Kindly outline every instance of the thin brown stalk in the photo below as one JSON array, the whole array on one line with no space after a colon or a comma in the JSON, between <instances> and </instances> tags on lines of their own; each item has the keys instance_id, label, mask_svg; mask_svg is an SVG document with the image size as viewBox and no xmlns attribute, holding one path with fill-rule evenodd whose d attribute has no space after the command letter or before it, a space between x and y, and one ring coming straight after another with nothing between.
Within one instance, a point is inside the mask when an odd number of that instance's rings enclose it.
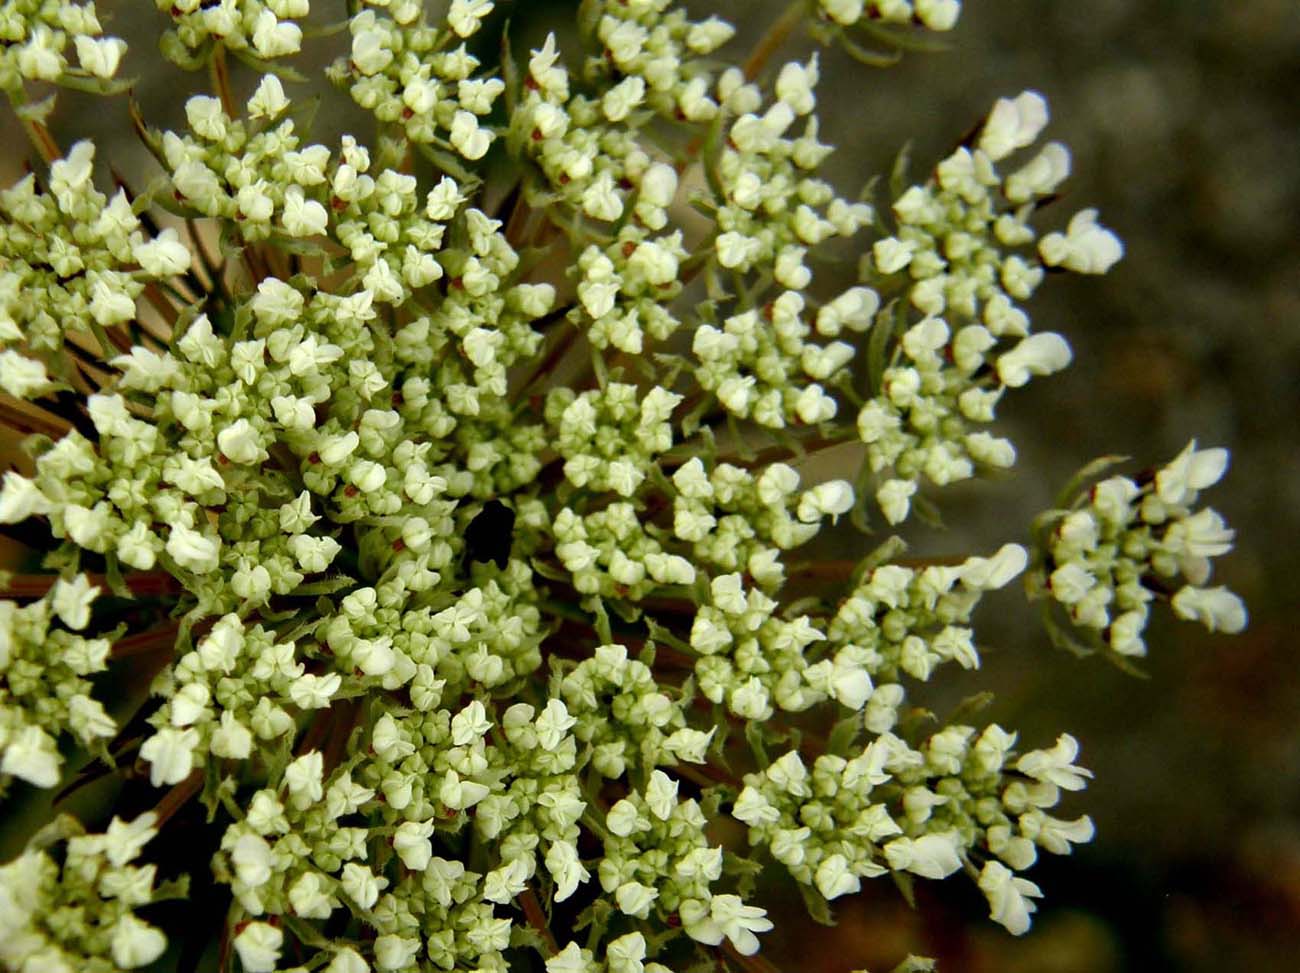
<instances>
[{"instance_id":1,"label":"thin brown stalk","mask_svg":"<svg viewBox=\"0 0 1300 973\"><path fill-rule=\"evenodd\" d=\"M125 575L123 579L128 588L137 596L146 597L170 594L178 594L182 589L167 572L138 572ZM10 576L9 583L0 589L0 597L11 598L38 598L44 596L59 579L58 575L21 574ZM86 574L90 584L106 587L107 583L104 574Z\"/></svg>"},{"instance_id":2,"label":"thin brown stalk","mask_svg":"<svg viewBox=\"0 0 1300 973\"><path fill-rule=\"evenodd\" d=\"M202 789L204 774L202 769L196 768L187 778L170 789L154 809L156 816L155 828L161 829L164 824L182 807Z\"/></svg>"},{"instance_id":3,"label":"thin brown stalk","mask_svg":"<svg viewBox=\"0 0 1300 973\"><path fill-rule=\"evenodd\" d=\"M65 435L72 427L72 423L61 417L35 407L29 403L21 402L6 395L0 395L0 425L25 434L40 433L55 438Z\"/></svg>"},{"instance_id":4,"label":"thin brown stalk","mask_svg":"<svg viewBox=\"0 0 1300 973\"><path fill-rule=\"evenodd\" d=\"M807 14L807 0L794 0L755 45L743 66L745 80L752 81L760 74L772 57Z\"/></svg>"},{"instance_id":5,"label":"thin brown stalk","mask_svg":"<svg viewBox=\"0 0 1300 973\"><path fill-rule=\"evenodd\" d=\"M529 925L542 937L552 957L559 952L559 948L535 893L530 886L518 897Z\"/></svg>"},{"instance_id":6,"label":"thin brown stalk","mask_svg":"<svg viewBox=\"0 0 1300 973\"><path fill-rule=\"evenodd\" d=\"M213 86L221 102L223 110L229 118L239 117L231 90L229 72L224 45L220 43L216 43L213 48L210 63L210 69Z\"/></svg>"},{"instance_id":7,"label":"thin brown stalk","mask_svg":"<svg viewBox=\"0 0 1300 973\"><path fill-rule=\"evenodd\" d=\"M111 653L112 658L117 659L170 651L174 648L176 637L179 631L179 622L171 621L150 630L118 640L113 646Z\"/></svg>"}]
</instances>

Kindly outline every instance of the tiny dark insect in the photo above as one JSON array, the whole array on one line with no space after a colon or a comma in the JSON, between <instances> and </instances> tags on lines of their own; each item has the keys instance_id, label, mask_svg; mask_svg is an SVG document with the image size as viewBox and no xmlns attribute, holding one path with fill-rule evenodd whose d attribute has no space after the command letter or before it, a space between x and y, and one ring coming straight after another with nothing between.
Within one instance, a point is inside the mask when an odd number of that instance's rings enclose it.
<instances>
[{"instance_id":1,"label":"tiny dark insect","mask_svg":"<svg viewBox=\"0 0 1300 973\"><path fill-rule=\"evenodd\" d=\"M465 532L465 563L491 561L501 570L507 566L511 550L516 513L497 499L486 502L482 509L470 522Z\"/></svg>"}]
</instances>

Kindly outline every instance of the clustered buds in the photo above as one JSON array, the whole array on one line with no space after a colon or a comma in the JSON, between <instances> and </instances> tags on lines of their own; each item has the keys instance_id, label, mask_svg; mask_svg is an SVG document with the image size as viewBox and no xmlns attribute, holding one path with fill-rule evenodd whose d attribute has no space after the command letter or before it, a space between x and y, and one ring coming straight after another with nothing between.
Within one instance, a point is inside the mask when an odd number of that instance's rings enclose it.
<instances>
[{"instance_id":1,"label":"clustered buds","mask_svg":"<svg viewBox=\"0 0 1300 973\"><path fill-rule=\"evenodd\" d=\"M1167 600L1177 617L1201 622L1208 630L1238 633L1246 626L1247 612L1240 598L1223 586L1208 587L1212 559L1230 552L1235 534L1218 512L1208 507L1196 509L1199 492L1216 484L1226 471L1229 456L1225 448L1198 449L1194 439L1175 459L1139 482L1119 475L1100 480L1073 498L1068 508L1045 513L1038 519L1043 545L1037 587L1064 610L1072 626L1094 642L1121 656L1144 656L1148 650L1143 637L1153 602Z\"/></svg>"}]
</instances>

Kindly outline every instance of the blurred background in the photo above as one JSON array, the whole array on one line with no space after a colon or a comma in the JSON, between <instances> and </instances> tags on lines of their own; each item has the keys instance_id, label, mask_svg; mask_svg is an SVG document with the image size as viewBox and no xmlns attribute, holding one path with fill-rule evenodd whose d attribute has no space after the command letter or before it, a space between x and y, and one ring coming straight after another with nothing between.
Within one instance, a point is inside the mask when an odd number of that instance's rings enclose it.
<instances>
[{"instance_id":1,"label":"blurred background","mask_svg":"<svg viewBox=\"0 0 1300 973\"><path fill-rule=\"evenodd\" d=\"M921 551L962 553L1022 538L1029 520L1084 461L1109 452L1130 455L1135 469L1168 461L1191 438L1233 450L1227 480L1204 497L1238 529L1238 550L1222 560L1216 579L1244 596L1253 617L1243 636L1213 637L1191 624L1154 624L1147 679L1135 679L1098 660L1077 660L1050 649L1015 596L996 603L980 620L984 670L949 679L934 708L988 687L998 694L986 717L1019 730L1026 746L1044 746L1065 730L1082 740L1081 762L1097 774L1087 793L1064 805L1065 814L1092 813L1099 836L1068 859L1041 860L1032 876L1047 893L1032 933L1016 940L988 921L981 897L969 882L919 883L920 912L911 911L887 882L837 906L838 929L801 926L799 903L768 902L778 921L763 954L787 971L888 970L911 951L932 955L951 973L1111 973L1115 971L1289 971L1300 967L1300 678L1293 643L1300 597L1300 25L1297 0L969 0L946 53L911 56L887 71L864 68L837 51L822 51L822 139L839 146L827 172L850 196L873 175L885 174L908 139L918 181L984 115L995 99L1033 87L1047 96L1054 117L1046 135L1071 146L1075 171L1048 224L1090 205L1126 242L1127 258L1105 278L1051 277L1029 308L1036 328L1066 333L1077 354L1073 368L1011 397L999 411L1022 456L1013 477L944 494L948 530L913 535ZM131 182L145 183L151 170L127 128L124 102L103 104L67 93L52 126L63 144L89 134ZM692 13L716 11L741 26L730 50L738 59L785 7L785 0L691 0ZM136 53L125 70L136 71L160 29L152 4L99 4ZM137 93L152 124L182 124L176 71L142 77ZM547 19L571 17L573 3L518 0L511 6L520 43L538 38ZM29 148L7 114L0 132L0 173L6 185L20 175ZM813 46L796 33L776 58L806 57ZM347 125L347 111L321 117L320 139Z\"/></svg>"}]
</instances>

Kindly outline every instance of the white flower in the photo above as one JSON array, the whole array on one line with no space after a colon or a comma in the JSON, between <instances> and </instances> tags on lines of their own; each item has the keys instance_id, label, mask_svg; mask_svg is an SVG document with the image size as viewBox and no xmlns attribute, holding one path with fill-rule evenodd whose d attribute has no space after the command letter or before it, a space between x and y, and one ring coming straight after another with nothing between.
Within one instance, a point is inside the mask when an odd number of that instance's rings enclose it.
<instances>
[{"instance_id":1,"label":"white flower","mask_svg":"<svg viewBox=\"0 0 1300 973\"><path fill-rule=\"evenodd\" d=\"M1198 450L1196 440L1192 440L1169 464L1157 472L1155 482L1157 495L1165 504L1182 505L1193 503L1198 491L1216 484L1227 469L1229 458L1228 450L1221 448Z\"/></svg>"},{"instance_id":2,"label":"white flower","mask_svg":"<svg viewBox=\"0 0 1300 973\"><path fill-rule=\"evenodd\" d=\"M17 49L17 67L23 77L46 81L56 81L63 71L64 59L55 47L54 35L47 26L41 25L32 30L30 41Z\"/></svg>"},{"instance_id":3,"label":"white flower","mask_svg":"<svg viewBox=\"0 0 1300 973\"><path fill-rule=\"evenodd\" d=\"M34 515L43 515L50 512L52 505L33 481L13 471L4 473L3 486L0 490L0 523L11 524L20 522Z\"/></svg>"},{"instance_id":4,"label":"white flower","mask_svg":"<svg viewBox=\"0 0 1300 973\"><path fill-rule=\"evenodd\" d=\"M917 484L912 480L891 479L884 482L876 491L876 499L887 521L892 525L899 524L906 519L910 510L911 499L917 491Z\"/></svg>"},{"instance_id":5,"label":"white flower","mask_svg":"<svg viewBox=\"0 0 1300 973\"><path fill-rule=\"evenodd\" d=\"M202 574L214 571L218 568L221 543L219 538L206 536L181 523L172 524L165 550L182 568Z\"/></svg>"},{"instance_id":6,"label":"white flower","mask_svg":"<svg viewBox=\"0 0 1300 973\"><path fill-rule=\"evenodd\" d=\"M841 25L850 26L856 23L862 17L865 0L818 0L821 8L829 18Z\"/></svg>"},{"instance_id":7,"label":"white flower","mask_svg":"<svg viewBox=\"0 0 1300 973\"><path fill-rule=\"evenodd\" d=\"M765 932L773 928L773 923L767 919L765 909L747 905L736 895L725 894L712 897L710 904L710 914L713 921L741 955L754 955L760 946L754 932Z\"/></svg>"},{"instance_id":8,"label":"white flower","mask_svg":"<svg viewBox=\"0 0 1300 973\"><path fill-rule=\"evenodd\" d=\"M915 244L911 241L903 241L893 237L887 237L876 242L873 246L872 252L873 260L879 272L887 275L899 272L911 263L915 249Z\"/></svg>"},{"instance_id":9,"label":"white flower","mask_svg":"<svg viewBox=\"0 0 1300 973\"><path fill-rule=\"evenodd\" d=\"M84 695L75 695L68 700L68 726L81 740L88 742L96 738L113 736L117 729L116 724L106 712L99 701Z\"/></svg>"},{"instance_id":10,"label":"white flower","mask_svg":"<svg viewBox=\"0 0 1300 973\"><path fill-rule=\"evenodd\" d=\"M1046 100L1038 92L1027 91L1013 99L998 99L985 122L977 146L994 161L998 161L1035 141L1049 120Z\"/></svg>"},{"instance_id":11,"label":"white flower","mask_svg":"<svg viewBox=\"0 0 1300 973\"><path fill-rule=\"evenodd\" d=\"M320 573L327 570L335 557L342 548L338 542L329 537L314 537L306 535L298 535L290 539L289 547L302 571L309 574Z\"/></svg>"},{"instance_id":12,"label":"white flower","mask_svg":"<svg viewBox=\"0 0 1300 973\"><path fill-rule=\"evenodd\" d=\"M852 486L845 480L831 480L810 489L801 496L797 511L797 518L804 523L813 523L825 516L830 516L833 522L837 521L839 516L852 510L855 500Z\"/></svg>"},{"instance_id":13,"label":"white flower","mask_svg":"<svg viewBox=\"0 0 1300 973\"><path fill-rule=\"evenodd\" d=\"M1068 366L1072 359L1071 349L1063 337L1056 333L1046 332L1032 335L1021 340L1014 349L999 356L996 363L999 379L1008 387L1020 387L1028 383L1032 375L1045 376L1060 371Z\"/></svg>"},{"instance_id":14,"label":"white flower","mask_svg":"<svg viewBox=\"0 0 1300 973\"><path fill-rule=\"evenodd\" d=\"M255 22L252 38L254 48L261 57L270 58L297 53L301 46L302 31L296 24L280 22L272 11L264 8L258 16Z\"/></svg>"},{"instance_id":15,"label":"white flower","mask_svg":"<svg viewBox=\"0 0 1300 973\"><path fill-rule=\"evenodd\" d=\"M1023 203L1033 198L1051 195L1070 174L1071 161L1068 149L1060 143L1053 142L1046 145L1034 159L1019 170L1006 178L1003 192L1012 203Z\"/></svg>"},{"instance_id":16,"label":"white flower","mask_svg":"<svg viewBox=\"0 0 1300 973\"><path fill-rule=\"evenodd\" d=\"M198 732L192 728L182 729L170 726L164 726L142 744L140 751L141 758L150 763L150 782L155 787L177 784L189 776L193 768L193 752L200 742Z\"/></svg>"},{"instance_id":17,"label":"white flower","mask_svg":"<svg viewBox=\"0 0 1300 973\"><path fill-rule=\"evenodd\" d=\"M616 122L624 120L640 103L644 97L646 88L644 80L632 74L606 92L601 101L603 113L611 121Z\"/></svg>"},{"instance_id":18,"label":"white flower","mask_svg":"<svg viewBox=\"0 0 1300 973\"><path fill-rule=\"evenodd\" d=\"M406 938L393 934L385 934L376 939L374 948L377 968L381 970L394 971L408 968L423 944L419 937Z\"/></svg>"},{"instance_id":19,"label":"white flower","mask_svg":"<svg viewBox=\"0 0 1300 973\"><path fill-rule=\"evenodd\" d=\"M285 193L281 220L286 231L296 237L310 237L323 234L328 224L328 214L323 205L316 201L306 199L300 186L291 186Z\"/></svg>"},{"instance_id":20,"label":"white flower","mask_svg":"<svg viewBox=\"0 0 1300 973\"><path fill-rule=\"evenodd\" d=\"M199 682L191 682L180 688L172 697L169 703L171 725L175 727L189 726L201 720L207 707L211 700L211 693L207 686Z\"/></svg>"},{"instance_id":21,"label":"white flower","mask_svg":"<svg viewBox=\"0 0 1300 973\"><path fill-rule=\"evenodd\" d=\"M113 37L94 38L84 35L76 35L74 41L78 59L83 69L100 79L112 79L128 46L123 40Z\"/></svg>"},{"instance_id":22,"label":"white flower","mask_svg":"<svg viewBox=\"0 0 1300 973\"><path fill-rule=\"evenodd\" d=\"M732 811L732 816L753 828L764 824L770 825L780 821L780 810L769 803L760 790L748 785L740 792Z\"/></svg>"},{"instance_id":23,"label":"white flower","mask_svg":"<svg viewBox=\"0 0 1300 973\"><path fill-rule=\"evenodd\" d=\"M252 736L248 728L241 723L232 711L222 711L220 725L212 731L209 747L212 754L219 757L239 760L247 759L251 752Z\"/></svg>"},{"instance_id":24,"label":"white flower","mask_svg":"<svg viewBox=\"0 0 1300 973\"><path fill-rule=\"evenodd\" d=\"M928 29L936 31L949 31L954 27L961 13L961 0L914 0L915 15Z\"/></svg>"},{"instance_id":25,"label":"white flower","mask_svg":"<svg viewBox=\"0 0 1300 973\"><path fill-rule=\"evenodd\" d=\"M1097 210L1089 208L1076 213L1068 225L1066 234L1054 233L1044 236L1039 243L1039 253L1047 266L1062 266L1077 273L1088 274L1104 274L1124 255L1123 244L1116 235L1096 222Z\"/></svg>"},{"instance_id":26,"label":"white flower","mask_svg":"<svg viewBox=\"0 0 1300 973\"><path fill-rule=\"evenodd\" d=\"M0 759L0 773L17 777L37 787L48 788L55 786L60 780L60 759L54 740L38 726L27 725L16 733L11 734L3 746L3 755Z\"/></svg>"},{"instance_id":27,"label":"white flower","mask_svg":"<svg viewBox=\"0 0 1300 973\"><path fill-rule=\"evenodd\" d=\"M279 78L273 74L267 74L262 77L253 95L246 104L250 118L264 118L272 121L290 106Z\"/></svg>"},{"instance_id":28,"label":"white flower","mask_svg":"<svg viewBox=\"0 0 1300 973\"><path fill-rule=\"evenodd\" d=\"M470 36L479 30L482 21L494 8L494 3L489 0L453 0L447 15L447 23L457 35L463 38Z\"/></svg>"},{"instance_id":29,"label":"white flower","mask_svg":"<svg viewBox=\"0 0 1300 973\"><path fill-rule=\"evenodd\" d=\"M551 843L545 858L545 865L556 881L556 901L563 901L573 895L579 884L588 880L591 874L581 864L576 847L568 842L557 841Z\"/></svg>"},{"instance_id":30,"label":"white flower","mask_svg":"<svg viewBox=\"0 0 1300 973\"><path fill-rule=\"evenodd\" d=\"M1070 734L1061 734L1052 750L1035 750L1022 755L1016 763L1016 768L1033 779L1053 784L1067 791L1077 791L1086 788L1086 779L1093 776L1091 771L1072 765L1079 752L1078 743Z\"/></svg>"},{"instance_id":31,"label":"white flower","mask_svg":"<svg viewBox=\"0 0 1300 973\"><path fill-rule=\"evenodd\" d=\"M478 118L469 111L460 110L454 114L449 134L450 141L463 157L471 161L481 159L487 152L493 140L492 132L479 127Z\"/></svg>"},{"instance_id":32,"label":"white flower","mask_svg":"<svg viewBox=\"0 0 1300 973\"><path fill-rule=\"evenodd\" d=\"M890 869L897 871L909 871L922 877L933 879L942 879L960 869L961 863L958 853L958 836L953 832L924 834L916 840L900 836L883 847Z\"/></svg>"},{"instance_id":33,"label":"white flower","mask_svg":"<svg viewBox=\"0 0 1300 973\"><path fill-rule=\"evenodd\" d=\"M110 539L109 532L111 528L111 514L107 503L101 501L89 509L76 504L68 504L63 511L64 524L67 536L80 546L87 549L101 552L105 550Z\"/></svg>"},{"instance_id":34,"label":"white flower","mask_svg":"<svg viewBox=\"0 0 1300 973\"><path fill-rule=\"evenodd\" d=\"M70 583L61 578L55 584L52 594L52 607L60 619L71 629L81 630L89 623L91 606L101 590L98 586L91 586L87 577L83 574L77 574Z\"/></svg>"},{"instance_id":35,"label":"white flower","mask_svg":"<svg viewBox=\"0 0 1300 973\"><path fill-rule=\"evenodd\" d=\"M1176 593L1171 602L1172 609L1180 618L1199 621L1211 632L1221 631L1230 634L1240 633L1247 625L1247 611L1241 599L1225 587L1203 588L1187 585Z\"/></svg>"},{"instance_id":36,"label":"white flower","mask_svg":"<svg viewBox=\"0 0 1300 973\"><path fill-rule=\"evenodd\" d=\"M201 137L213 141L222 141L227 133L227 119L219 99L211 96L196 95L188 99L185 105L187 120L192 130Z\"/></svg>"},{"instance_id":37,"label":"white flower","mask_svg":"<svg viewBox=\"0 0 1300 973\"><path fill-rule=\"evenodd\" d=\"M718 236L715 242L715 248L719 264L727 269L739 268L744 269L758 257L762 247L761 241L734 231L728 231Z\"/></svg>"},{"instance_id":38,"label":"white flower","mask_svg":"<svg viewBox=\"0 0 1300 973\"><path fill-rule=\"evenodd\" d=\"M167 941L162 932L128 912L122 915L113 927L110 943L110 951L115 964L122 969L135 969L151 963L165 952Z\"/></svg>"},{"instance_id":39,"label":"white flower","mask_svg":"<svg viewBox=\"0 0 1300 973\"><path fill-rule=\"evenodd\" d=\"M267 454L261 445L257 431L247 419L242 418L218 432L217 444L223 454L234 463L248 465L264 460Z\"/></svg>"},{"instance_id":40,"label":"white flower","mask_svg":"<svg viewBox=\"0 0 1300 973\"><path fill-rule=\"evenodd\" d=\"M426 200L425 212L429 219L439 221L451 220L455 215L459 207L465 200L455 180L448 176L443 176L437 185L429 193Z\"/></svg>"},{"instance_id":41,"label":"white flower","mask_svg":"<svg viewBox=\"0 0 1300 973\"><path fill-rule=\"evenodd\" d=\"M615 899L619 909L625 914L637 918L646 918L649 914L650 907L658 897L658 891L635 881L630 881L620 885L615 891Z\"/></svg>"},{"instance_id":42,"label":"white flower","mask_svg":"<svg viewBox=\"0 0 1300 973\"><path fill-rule=\"evenodd\" d=\"M819 79L818 59L815 53L806 66L793 62L785 64L778 76L775 88L777 98L791 107L797 115L808 115L817 104L813 90Z\"/></svg>"},{"instance_id":43,"label":"white flower","mask_svg":"<svg viewBox=\"0 0 1300 973\"><path fill-rule=\"evenodd\" d=\"M364 958L355 951L349 947L344 947L336 952L329 965L325 968L324 973L370 973L371 968Z\"/></svg>"},{"instance_id":44,"label":"white flower","mask_svg":"<svg viewBox=\"0 0 1300 973\"><path fill-rule=\"evenodd\" d=\"M380 891L388 885L387 880L376 876L364 866L355 862L350 862L344 865L340 880L340 885L343 891L364 910L370 910L378 899Z\"/></svg>"},{"instance_id":45,"label":"white flower","mask_svg":"<svg viewBox=\"0 0 1300 973\"><path fill-rule=\"evenodd\" d=\"M991 859L985 865L980 875L978 882L990 905L992 919L1002 925L1014 935L1022 935L1030 928L1030 915L1036 908L1031 898L1041 897L1041 891L1036 884L1025 879L1017 877L1004 864Z\"/></svg>"},{"instance_id":46,"label":"white flower","mask_svg":"<svg viewBox=\"0 0 1300 973\"><path fill-rule=\"evenodd\" d=\"M445 806L453 810L464 810L484 799L490 792L490 788L486 785L470 780L462 780L455 770L449 770L439 790L439 798Z\"/></svg>"},{"instance_id":47,"label":"white flower","mask_svg":"<svg viewBox=\"0 0 1300 973\"><path fill-rule=\"evenodd\" d=\"M1081 601L1097 585L1097 579L1084 567L1079 562L1071 561L1056 568L1049 577L1049 586L1054 599L1066 605L1072 605Z\"/></svg>"},{"instance_id":48,"label":"white flower","mask_svg":"<svg viewBox=\"0 0 1300 973\"><path fill-rule=\"evenodd\" d=\"M590 951L582 948L575 942L570 942L560 951L546 960L544 965L547 973L594 973L599 969Z\"/></svg>"},{"instance_id":49,"label":"white flower","mask_svg":"<svg viewBox=\"0 0 1300 973\"><path fill-rule=\"evenodd\" d=\"M842 854L834 854L823 859L815 872L815 881L818 889L828 901L843 895L857 893L861 887L860 879L849 868L847 859Z\"/></svg>"},{"instance_id":50,"label":"white flower","mask_svg":"<svg viewBox=\"0 0 1300 973\"><path fill-rule=\"evenodd\" d=\"M333 697L340 690L342 678L339 673L333 672L320 676L308 673L301 676L289 685L289 695L291 700L302 709L321 709L329 706Z\"/></svg>"},{"instance_id":51,"label":"white flower","mask_svg":"<svg viewBox=\"0 0 1300 973\"><path fill-rule=\"evenodd\" d=\"M38 360L30 359L11 349L6 349L0 353L0 389L19 399L29 398L50 388L50 382L44 364ZM134 313L134 302L127 298L130 307L124 316L113 317L111 321L99 323L112 323L130 318Z\"/></svg>"},{"instance_id":52,"label":"white flower","mask_svg":"<svg viewBox=\"0 0 1300 973\"><path fill-rule=\"evenodd\" d=\"M234 938L234 946L246 973L273 973L280 957L281 948L283 944L283 933L280 929L265 922L251 922Z\"/></svg>"},{"instance_id":53,"label":"white flower","mask_svg":"<svg viewBox=\"0 0 1300 973\"><path fill-rule=\"evenodd\" d=\"M328 919L334 908L339 904L330 894L325 882L319 874L309 871L304 873L288 888L288 897L291 908L300 917L312 919Z\"/></svg>"}]
</instances>

